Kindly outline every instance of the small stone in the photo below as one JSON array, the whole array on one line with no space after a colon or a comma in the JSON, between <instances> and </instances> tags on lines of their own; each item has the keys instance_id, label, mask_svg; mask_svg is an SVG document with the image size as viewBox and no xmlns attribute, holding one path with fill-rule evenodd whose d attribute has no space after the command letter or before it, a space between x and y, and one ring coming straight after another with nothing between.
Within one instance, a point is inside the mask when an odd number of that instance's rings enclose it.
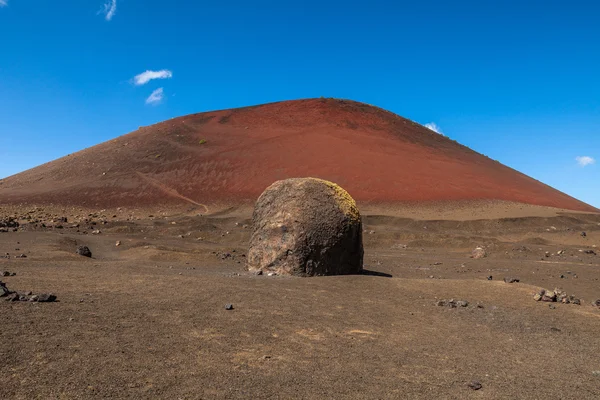
<instances>
[{"instance_id":1,"label":"small stone","mask_svg":"<svg viewBox=\"0 0 600 400\"><path fill-rule=\"evenodd\" d=\"M270 277L273 276L277 276L277 273L273 272L269 272L267 275Z\"/></svg>"},{"instance_id":2,"label":"small stone","mask_svg":"<svg viewBox=\"0 0 600 400\"><path fill-rule=\"evenodd\" d=\"M263 275L263 271L261 270L257 270L254 274L258 276Z\"/></svg>"},{"instance_id":3,"label":"small stone","mask_svg":"<svg viewBox=\"0 0 600 400\"><path fill-rule=\"evenodd\" d=\"M516 283L520 282L520 280L519 278L509 277L505 277L504 280L504 282L509 283Z\"/></svg>"},{"instance_id":4,"label":"small stone","mask_svg":"<svg viewBox=\"0 0 600 400\"><path fill-rule=\"evenodd\" d=\"M482 384L478 381L473 381L468 384L468 387L473 390L478 390L482 389Z\"/></svg>"},{"instance_id":5,"label":"small stone","mask_svg":"<svg viewBox=\"0 0 600 400\"><path fill-rule=\"evenodd\" d=\"M542 296L541 301L548 302L555 302L557 297L555 293L549 291L545 291L545 292Z\"/></svg>"},{"instance_id":6,"label":"small stone","mask_svg":"<svg viewBox=\"0 0 600 400\"><path fill-rule=\"evenodd\" d=\"M52 302L56 301L57 297L55 295L51 294L42 294L38 295L38 302Z\"/></svg>"},{"instance_id":7,"label":"small stone","mask_svg":"<svg viewBox=\"0 0 600 400\"><path fill-rule=\"evenodd\" d=\"M474 249L471 254L471 258L478 259L482 258L487 257L487 252L482 247L478 247Z\"/></svg>"},{"instance_id":8,"label":"small stone","mask_svg":"<svg viewBox=\"0 0 600 400\"><path fill-rule=\"evenodd\" d=\"M493 280L493 275L492 277L491 275L487 277L488 282L489 281Z\"/></svg>"},{"instance_id":9,"label":"small stone","mask_svg":"<svg viewBox=\"0 0 600 400\"><path fill-rule=\"evenodd\" d=\"M226 304L225 307L226 310L233 310L234 308L232 304Z\"/></svg>"},{"instance_id":10,"label":"small stone","mask_svg":"<svg viewBox=\"0 0 600 400\"><path fill-rule=\"evenodd\" d=\"M581 232L581 236L584 237L588 236L587 235L586 232Z\"/></svg>"},{"instance_id":11,"label":"small stone","mask_svg":"<svg viewBox=\"0 0 600 400\"><path fill-rule=\"evenodd\" d=\"M467 307L469 305L468 301L462 300L458 300L460 301L456 301L456 306L461 307Z\"/></svg>"},{"instance_id":12,"label":"small stone","mask_svg":"<svg viewBox=\"0 0 600 400\"><path fill-rule=\"evenodd\" d=\"M121 241L116 241L115 246L117 247L121 245Z\"/></svg>"},{"instance_id":13,"label":"small stone","mask_svg":"<svg viewBox=\"0 0 600 400\"><path fill-rule=\"evenodd\" d=\"M534 300L536 301L540 301L541 300L543 295L541 295L538 293L537 292L534 296Z\"/></svg>"},{"instance_id":14,"label":"small stone","mask_svg":"<svg viewBox=\"0 0 600 400\"><path fill-rule=\"evenodd\" d=\"M6 285L4 282L0 281L0 297L4 297L7 296L12 293L6 286Z\"/></svg>"},{"instance_id":15,"label":"small stone","mask_svg":"<svg viewBox=\"0 0 600 400\"><path fill-rule=\"evenodd\" d=\"M555 309L556 308L553 304L549 304L549 308L551 309Z\"/></svg>"},{"instance_id":16,"label":"small stone","mask_svg":"<svg viewBox=\"0 0 600 400\"><path fill-rule=\"evenodd\" d=\"M92 254L90 250L87 246L78 246L76 252L78 254L82 256L90 258L91 256L92 258Z\"/></svg>"}]
</instances>

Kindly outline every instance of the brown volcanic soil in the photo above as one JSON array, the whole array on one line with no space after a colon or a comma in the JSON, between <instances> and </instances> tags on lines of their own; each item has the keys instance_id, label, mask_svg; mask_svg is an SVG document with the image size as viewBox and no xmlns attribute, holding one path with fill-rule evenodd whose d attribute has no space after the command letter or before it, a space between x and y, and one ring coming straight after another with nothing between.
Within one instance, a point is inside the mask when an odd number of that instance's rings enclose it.
<instances>
[{"instance_id":1,"label":"brown volcanic soil","mask_svg":"<svg viewBox=\"0 0 600 400\"><path fill-rule=\"evenodd\" d=\"M0 399L88 399L120 398L143 399L522 399L598 399L600 395L600 334L600 309L590 304L600 297L600 257L583 251L600 247L600 216L517 205L487 204L485 214L489 219L467 219L465 213L482 209L446 210L442 220L436 209L409 209L404 214L386 215L372 207L364 218L366 275L308 278L253 276L244 271L243 262L250 233L248 210L201 217L202 206L181 215L118 208L89 214L74 210L0 208L0 217L13 213L21 217L20 231L0 233L0 254L10 253L11 259L0 258L0 269L18 273L13 277L2 278L12 290L56 293L60 302L47 304L0 302ZM531 297L540 288L560 287L583 300L581 305L536 303ZM437 307L438 299L467 299L468 308ZM485 246L490 257L476 260L467 257L475 246ZM91 247L94 259L83 258L73 253L79 243ZM507 284L501 281L504 276L520 277L521 283ZM466 386L473 380L481 381L482 389L475 392ZM58 223L60 216L68 216L69 223ZM233 303L235 310L225 311L226 303ZM24 260L11 257L22 253L28 255ZM101 229L101 235L91 235L92 229ZM231 254L225 260L214 252Z\"/></svg>"},{"instance_id":2,"label":"brown volcanic soil","mask_svg":"<svg viewBox=\"0 0 600 400\"><path fill-rule=\"evenodd\" d=\"M493 199L583 211L597 211L592 207L431 131L411 121L381 109L356 102L331 99L310 99L190 115L153 125L0 181L0 203L69 204L103 208L112 206L204 205L210 213L232 205L251 204L265 188L278 179L309 176L323 178L340 184L361 204L396 204L400 202L424 202Z\"/></svg>"}]
</instances>

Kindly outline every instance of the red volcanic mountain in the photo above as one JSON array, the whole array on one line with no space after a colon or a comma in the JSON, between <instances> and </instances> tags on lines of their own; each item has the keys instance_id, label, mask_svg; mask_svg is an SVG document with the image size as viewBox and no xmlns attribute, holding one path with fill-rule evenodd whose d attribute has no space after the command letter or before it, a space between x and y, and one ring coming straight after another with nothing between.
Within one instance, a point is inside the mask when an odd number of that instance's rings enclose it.
<instances>
[{"instance_id":1,"label":"red volcanic mountain","mask_svg":"<svg viewBox=\"0 0 600 400\"><path fill-rule=\"evenodd\" d=\"M329 99L309 99L188 115L153 125L40 166L0 181L0 203L62 204L100 207L123 206L151 206L180 203L233 205L252 204L266 187L276 180L291 177L319 177L339 183L359 202L392 204L396 202L495 199L584 211L598 211L590 206L465 147L414 122L379 108L352 101Z\"/></svg>"}]
</instances>

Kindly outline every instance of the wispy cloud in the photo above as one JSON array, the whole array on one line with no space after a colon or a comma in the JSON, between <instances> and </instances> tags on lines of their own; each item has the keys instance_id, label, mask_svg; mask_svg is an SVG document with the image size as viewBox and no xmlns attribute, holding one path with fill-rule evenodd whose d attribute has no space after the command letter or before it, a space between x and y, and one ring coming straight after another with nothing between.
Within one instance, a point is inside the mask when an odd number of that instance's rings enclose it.
<instances>
[{"instance_id":1,"label":"wispy cloud","mask_svg":"<svg viewBox=\"0 0 600 400\"><path fill-rule=\"evenodd\" d=\"M104 14L106 20L109 21L113 18L116 12L117 8L117 0L108 0L107 2L103 4L103 8L97 13L102 14Z\"/></svg>"},{"instance_id":2,"label":"wispy cloud","mask_svg":"<svg viewBox=\"0 0 600 400\"><path fill-rule=\"evenodd\" d=\"M8 0L0 0L0 7L2 7L7 6L8 2Z\"/></svg>"},{"instance_id":3,"label":"wispy cloud","mask_svg":"<svg viewBox=\"0 0 600 400\"><path fill-rule=\"evenodd\" d=\"M161 102L164 96L164 92L162 87L153 91L150 96L146 99L146 104L157 104Z\"/></svg>"},{"instance_id":4,"label":"wispy cloud","mask_svg":"<svg viewBox=\"0 0 600 400\"><path fill-rule=\"evenodd\" d=\"M578 162L577 163L582 167L585 167L589 165L595 164L596 160L592 157L588 156L579 156L574 159Z\"/></svg>"},{"instance_id":5,"label":"wispy cloud","mask_svg":"<svg viewBox=\"0 0 600 400\"><path fill-rule=\"evenodd\" d=\"M444 135L444 134L441 129L438 125L432 122L424 125L427 128L439 134Z\"/></svg>"},{"instance_id":6,"label":"wispy cloud","mask_svg":"<svg viewBox=\"0 0 600 400\"><path fill-rule=\"evenodd\" d=\"M167 79L172 77L173 75L172 71L164 69L157 71L148 70L140 74L136 75L133 79L135 85L143 85L154 79Z\"/></svg>"}]
</instances>

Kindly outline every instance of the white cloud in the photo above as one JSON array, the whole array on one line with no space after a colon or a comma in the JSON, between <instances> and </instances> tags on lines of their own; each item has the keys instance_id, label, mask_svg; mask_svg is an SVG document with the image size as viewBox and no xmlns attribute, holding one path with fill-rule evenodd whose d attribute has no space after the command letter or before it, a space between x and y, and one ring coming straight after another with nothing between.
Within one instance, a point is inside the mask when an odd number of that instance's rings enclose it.
<instances>
[{"instance_id":1,"label":"white cloud","mask_svg":"<svg viewBox=\"0 0 600 400\"><path fill-rule=\"evenodd\" d=\"M114 16L116 12L117 6L117 0L107 0L107 2L103 4L103 9L102 9L97 13L102 14L104 14L107 21L110 21Z\"/></svg>"},{"instance_id":2,"label":"white cloud","mask_svg":"<svg viewBox=\"0 0 600 400\"><path fill-rule=\"evenodd\" d=\"M441 135L444 135L440 127L436 124L432 122L424 125L427 128Z\"/></svg>"},{"instance_id":3,"label":"white cloud","mask_svg":"<svg viewBox=\"0 0 600 400\"><path fill-rule=\"evenodd\" d=\"M163 88L162 87L153 91L150 96L146 99L146 104L157 104L161 102L163 98L164 94Z\"/></svg>"},{"instance_id":4,"label":"white cloud","mask_svg":"<svg viewBox=\"0 0 600 400\"><path fill-rule=\"evenodd\" d=\"M2 7L7 6L8 2L8 0L0 0L0 7Z\"/></svg>"},{"instance_id":5,"label":"white cloud","mask_svg":"<svg viewBox=\"0 0 600 400\"><path fill-rule=\"evenodd\" d=\"M164 69L159 71L154 71L148 70L140 74L136 75L133 79L135 85L143 85L154 79L167 79L173 77L172 71Z\"/></svg>"},{"instance_id":6,"label":"white cloud","mask_svg":"<svg viewBox=\"0 0 600 400\"><path fill-rule=\"evenodd\" d=\"M589 156L579 156L575 158L575 159L580 166L583 167L590 165L595 164L596 160L593 158Z\"/></svg>"}]
</instances>

